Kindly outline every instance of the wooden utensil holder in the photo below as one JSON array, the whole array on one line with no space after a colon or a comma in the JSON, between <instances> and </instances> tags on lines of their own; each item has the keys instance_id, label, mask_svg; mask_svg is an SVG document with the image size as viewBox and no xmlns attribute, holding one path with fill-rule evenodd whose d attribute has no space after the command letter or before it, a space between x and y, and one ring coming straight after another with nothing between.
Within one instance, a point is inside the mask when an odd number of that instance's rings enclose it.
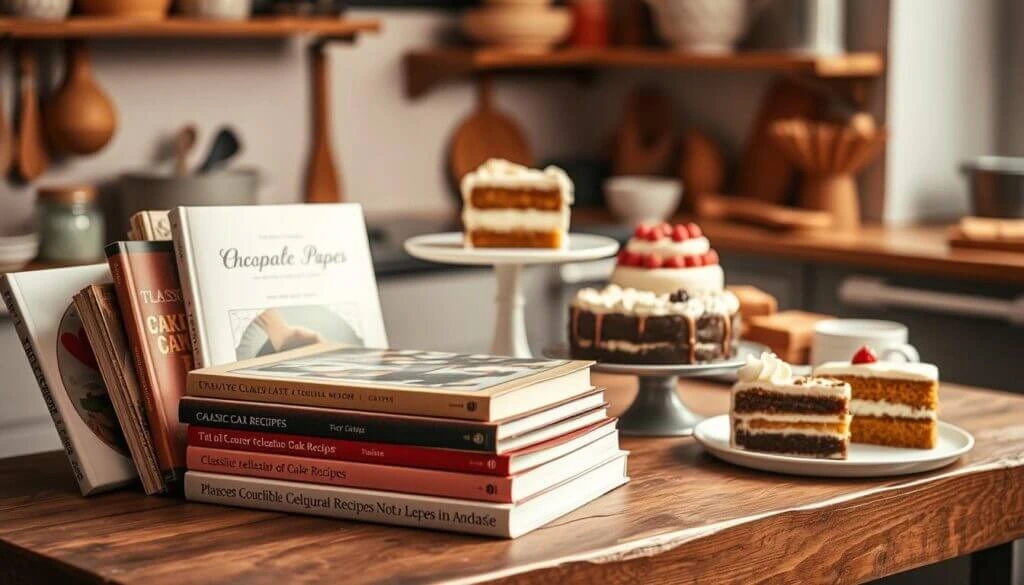
<instances>
[{"instance_id":1,"label":"wooden utensil holder","mask_svg":"<svg viewBox=\"0 0 1024 585\"><path fill-rule=\"evenodd\" d=\"M860 206L857 185L853 175L848 173L826 174L807 173L804 178L801 195L801 206L807 209L825 211L833 217L833 229L847 231L859 229L861 223Z\"/></svg>"}]
</instances>

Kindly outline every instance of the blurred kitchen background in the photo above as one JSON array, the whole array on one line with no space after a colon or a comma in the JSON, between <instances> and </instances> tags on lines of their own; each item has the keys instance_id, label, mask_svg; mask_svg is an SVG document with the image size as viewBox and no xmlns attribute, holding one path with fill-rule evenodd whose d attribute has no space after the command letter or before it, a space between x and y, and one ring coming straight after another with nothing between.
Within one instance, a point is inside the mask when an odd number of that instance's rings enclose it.
<instances>
[{"instance_id":1,"label":"blurred kitchen background","mask_svg":"<svg viewBox=\"0 0 1024 585\"><path fill-rule=\"evenodd\" d=\"M979 277L954 260L946 268L945 228L973 210L968 182L960 166L982 155L1024 156L1024 4L1012 0L652 0L651 5L685 4L682 15L654 14L642 0L580 0L560 4L570 15L592 19L590 28L560 42L598 46L562 63L542 52L491 66L501 69L476 78L492 80L493 105L520 127L536 164L553 162L570 169L578 181L574 228L624 238L630 234L629 210L610 213L602 191L603 180L622 167L631 175L658 152L621 153L623 125L656 113L653 130L671 133L672 154L653 172L678 178L695 145L711 145L695 176L729 194L744 184L756 190L771 182L742 161L749 160L752 141L779 159L776 142L766 139L765 111L776 108L788 117L805 110L807 95L817 96L815 116L879 138L879 148L846 175L854 178L862 226L855 236L836 234L859 243L837 261L835 250L820 255L812 244L786 243L788 252L773 251L774 232L708 220L705 229L721 253L729 284L752 284L776 296L781 307L830 314L890 318L910 325L912 341L927 360L940 363L945 380L1016 391L1024 390L1013 370L1024 346L1021 318L1024 253L1015 270L990 270ZM375 24L358 33L335 34L298 24L295 33L275 29L273 39L225 23L224 34L90 32L91 79L105 94L117 115L111 138L91 155L61 155L44 148L49 164L32 180L0 182L0 234L18 235L49 202L88 200L71 186L95 186L108 240L121 237L129 206L151 207L148 183L132 187L126 172L171 175L175 166L175 142L191 136L182 129L194 124L194 144L184 159L187 175L201 165L219 130L230 129L240 150L223 165L229 169L253 171L244 187L218 186L203 196L233 202L251 196L260 203L303 202L311 191L305 180L319 130L335 166L344 200L363 204L370 228L386 322L392 346L476 351L489 347L495 288L491 272L415 262L400 250L406 236L456 228L459 199L449 172L449 151L456 127L479 106L474 75L490 67L472 59L485 36L466 38L463 21L477 2L349 1L343 19ZM0 317L0 370L6 407L0 409L0 456L57 447L56 437L8 318ZM563 338L565 298L576 288L606 279L610 262L528 270L526 277L529 342L535 351ZM0 21L0 32L33 55L45 127L49 98L64 84L64 37L77 36L58 24L19 28L10 19ZM17 60L9 42L0 49L5 122L14 135L26 111ZM967 309L952 312L899 302L869 300L879 286L967 299ZM327 125L314 123L313 41L351 35L351 41L327 42L325 54ZM875 245L905 247L921 266L861 262L857 250ZM784 188L774 204L798 203L800 170L783 177ZM676 44L699 43L701 34L711 34L711 56L695 45L677 53L666 31L677 18ZM691 218L696 194L686 184L679 211ZM992 301L1005 315L970 310ZM232 1L208 2L193 10L215 10ZM942 223L941 232L916 226Z\"/></svg>"}]
</instances>

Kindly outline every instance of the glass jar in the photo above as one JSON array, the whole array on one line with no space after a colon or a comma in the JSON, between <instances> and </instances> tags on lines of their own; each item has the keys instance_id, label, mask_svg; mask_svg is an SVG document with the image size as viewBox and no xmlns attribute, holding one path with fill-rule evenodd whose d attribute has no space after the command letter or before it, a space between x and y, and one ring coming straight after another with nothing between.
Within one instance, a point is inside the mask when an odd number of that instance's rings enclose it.
<instances>
[{"instance_id":1,"label":"glass jar","mask_svg":"<svg viewBox=\"0 0 1024 585\"><path fill-rule=\"evenodd\" d=\"M69 264L89 263L102 260L105 237L105 223L102 213L97 207L97 190L91 186L61 186L40 188L37 197L37 218L41 240L39 260L46 262Z\"/></svg>"}]
</instances>

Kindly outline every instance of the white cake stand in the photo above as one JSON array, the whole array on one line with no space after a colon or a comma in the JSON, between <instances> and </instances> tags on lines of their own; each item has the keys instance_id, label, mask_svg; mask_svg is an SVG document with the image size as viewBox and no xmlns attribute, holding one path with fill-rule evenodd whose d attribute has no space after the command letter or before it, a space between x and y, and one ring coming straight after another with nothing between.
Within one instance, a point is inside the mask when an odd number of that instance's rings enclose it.
<instances>
[{"instance_id":1,"label":"white cake stand","mask_svg":"<svg viewBox=\"0 0 1024 585\"><path fill-rule=\"evenodd\" d=\"M593 260L613 256L618 250L619 244L614 239L602 236L585 234L569 234L569 244L565 249L485 248L466 248L461 231L417 236L405 241L404 248L411 256L432 262L461 265L492 265L497 277L496 318L493 342L490 350L492 354L527 358L532 357L527 341L524 313L524 299L520 277L523 266L541 264L555 264Z\"/></svg>"},{"instance_id":2,"label":"white cake stand","mask_svg":"<svg viewBox=\"0 0 1024 585\"><path fill-rule=\"evenodd\" d=\"M737 354L734 358L709 363L669 365L646 365L597 362L591 370L598 372L638 376L638 393L629 408L619 416L618 429L623 435L636 436L690 436L703 417L692 412L683 402L676 391L680 378L716 376L733 372L744 364L747 355L759 355L767 347L751 342L740 342ZM570 359L567 345L562 344L544 350L544 356L556 359Z\"/></svg>"}]
</instances>

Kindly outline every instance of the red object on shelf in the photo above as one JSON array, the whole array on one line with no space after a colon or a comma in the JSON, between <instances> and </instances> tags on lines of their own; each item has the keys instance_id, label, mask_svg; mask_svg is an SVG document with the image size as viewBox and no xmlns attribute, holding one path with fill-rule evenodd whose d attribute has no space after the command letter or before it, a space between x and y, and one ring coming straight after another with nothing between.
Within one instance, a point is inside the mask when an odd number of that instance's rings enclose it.
<instances>
[{"instance_id":1,"label":"red object on shelf","mask_svg":"<svg viewBox=\"0 0 1024 585\"><path fill-rule=\"evenodd\" d=\"M573 18L573 26L570 38L570 45L577 47L607 47L609 43L608 29L609 25L607 0L572 0L571 7Z\"/></svg>"}]
</instances>

